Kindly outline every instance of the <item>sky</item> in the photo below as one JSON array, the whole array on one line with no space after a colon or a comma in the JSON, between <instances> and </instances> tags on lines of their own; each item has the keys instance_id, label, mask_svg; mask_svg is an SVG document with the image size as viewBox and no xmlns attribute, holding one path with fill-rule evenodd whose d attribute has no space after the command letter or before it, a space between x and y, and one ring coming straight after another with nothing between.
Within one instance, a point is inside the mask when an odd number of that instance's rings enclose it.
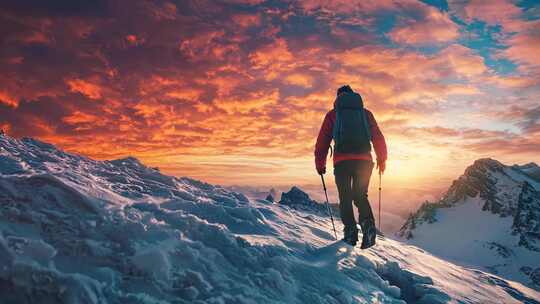
<instances>
[{"instance_id":1,"label":"sky","mask_svg":"<svg viewBox=\"0 0 540 304\"><path fill-rule=\"evenodd\" d=\"M114 159L132 155L168 174L188 176L223 185L264 185L315 184L320 181L314 167L313 148L324 114L332 108L336 89L346 83L363 96L366 107L373 112L387 141L389 153L385 183L389 187L442 187L456 178L477 158L493 157L507 164L540 162L540 5L539 1L471 0L389 1L311 0L289 1L238 0L224 1L152 1L130 0L64 1L10 0L0 3L0 126L7 134L16 137L34 137L54 144L64 149L99 159Z\"/></svg>"}]
</instances>

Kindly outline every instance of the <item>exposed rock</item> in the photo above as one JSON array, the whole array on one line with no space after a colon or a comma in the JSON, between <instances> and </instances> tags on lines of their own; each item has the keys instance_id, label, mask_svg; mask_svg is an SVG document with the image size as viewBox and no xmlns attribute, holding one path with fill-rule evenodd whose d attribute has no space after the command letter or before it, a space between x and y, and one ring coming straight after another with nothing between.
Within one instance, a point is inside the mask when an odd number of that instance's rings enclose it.
<instances>
[{"instance_id":1,"label":"exposed rock","mask_svg":"<svg viewBox=\"0 0 540 304\"><path fill-rule=\"evenodd\" d=\"M484 245L491 249L496 251L499 255L505 258L508 258L514 255L514 254L513 250L507 247L495 242L489 242Z\"/></svg>"},{"instance_id":2,"label":"exposed rock","mask_svg":"<svg viewBox=\"0 0 540 304\"><path fill-rule=\"evenodd\" d=\"M520 235L519 245L534 251L540 251L540 247L538 243L540 242L540 193L533 188L529 183L524 182L519 195L517 208L512 227L514 232Z\"/></svg>"},{"instance_id":3,"label":"exposed rock","mask_svg":"<svg viewBox=\"0 0 540 304\"><path fill-rule=\"evenodd\" d=\"M282 204L291 205L295 205L302 204L306 205L313 204L319 204L315 201L310 199L309 195L294 185L289 192L283 192L282 194L280 203Z\"/></svg>"},{"instance_id":4,"label":"exposed rock","mask_svg":"<svg viewBox=\"0 0 540 304\"><path fill-rule=\"evenodd\" d=\"M531 178L538 182L540 182L540 166L533 162L523 165L513 165L512 168L516 170L519 170L524 173Z\"/></svg>"},{"instance_id":5,"label":"exposed rock","mask_svg":"<svg viewBox=\"0 0 540 304\"><path fill-rule=\"evenodd\" d=\"M436 215L438 209L451 207L462 202L467 198L480 197L484 202L482 210L501 216L513 218L512 233L520 236L519 245L531 250L540 251L540 193L526 181L518 180L512 177L515 173L525 176L524 170L532 170L538 167L534 162L523 166L507 166L495 160L487 158L477 160L465 170L464 174L454 181L443 197L437 202L425 202L415 213L411 214L400 230L397 235L408 239L413 238L413 230L419 225L425 223L433 223L437 221ZM494 250L505 255L504 249L500 252L498 247L492 246Z\"/></svg>"},{"instance_id":6,"label":"exposed rock","mask_svg":"<svg viewBox=\"0 0 540 304\"><path fill-rule=\"evenodd\" d=\"M303 191L299 188L294 185L289 192L283 192L281 196L280 204L286 205L297 209L318 211L319 212L326 212L326 209L324 205L316 201L311 199L308 194Z\"/></svg>"},{"instance_id":7,"label":"exposed rock","mask_svg":"<svg viewBox=\"0 0 540 304\"><path fill-rule=\"evenodd\" d=\"M535 285L540 287L540 267L531 272L529 276L531 280Z\"/></svg>"}]
</instances>

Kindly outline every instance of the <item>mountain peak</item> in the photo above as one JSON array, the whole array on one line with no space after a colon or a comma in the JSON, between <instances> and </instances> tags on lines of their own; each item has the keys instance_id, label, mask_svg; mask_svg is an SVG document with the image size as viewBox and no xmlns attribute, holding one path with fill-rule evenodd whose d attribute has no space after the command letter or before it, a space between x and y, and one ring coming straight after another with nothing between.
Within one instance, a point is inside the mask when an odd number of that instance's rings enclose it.
<instances>
[{"instance_id":1,"label":"mountain peak","mask_svg":"<svg viewBox=\"0 0 540 304\"><path fill-rule=\"evenodd\" d=\"M526 164L521 166L521 168L526 169L539 168L539 166L534 162L530 162Z\"/></svg>"},{"instance_id":2,"label":"mountain peak","mask_svg":"<svg viewBox=\"0 0 540 304\"><path fill-rule=\"evenodd\" d=\"M288 192L283 192L281 196L281 200L280 203L289 205L296 204L318 204L318 203L310 198L309 195L298 187L297 186L293 186Z\"/></svg>"},{"instance_id":3,"label":"mountain peak","mask_svg":"<svg viewBox=\"0 0 540 304\"><path fill-rule=\"evenodd\" d=\"M48 151L55 150L60 150L54 145L34 138L28 137L23 137L21 140L23 143L35 146L41 149L42 150Z\"/></svg>"},{"instance_id":4,"label":"mountain peak","mask_svg":"<svg viewBox=\"0 0 540 304\"><path fill-rule=\"evenodd\" d=\"M466 174L472 170L479 170L483 171L487 170L496 171L501 171L505 166L500 162L494 159L490 158L480 158L482 159L477 159L473 164L466 169L465 174Z\"/></svg>"},{"instance_id":5,"label":"mountain peak","mask_svg":"<svg viewBox=\"0 0 540 304\"><path fill-rule=\"evenodd\" d=\"M477 160L465 170L464 174L454 181L442 198L436 202L426 202L416 212L411 214L397 235L407 239L411 243L454 260L463 260L465 264L473 265L477 262L491 272L506 273L525 282L533 282L532 286L540 287L540 281L522 270L530 266L530 257L540 254L540 185L531 175L532 170L523 169L523 166L507 166L489 157ZM483 255L482 259L474 260L479 255ZM534 165L528 164L529 167L535 169ZM540 267L534 270L540 272Z\"/></svg>"},{"instance_id":6,"label":"mountain peak","mask_svg":"<svg viewBox=\"0 0 540 304\"><path fill-rule=\"evenodd\" d=\"M135 157L131 156L128 156L128 157L112 160L110 162L116 165L129 165L144 166L140 160Z\"/></svg>"}]
</instances>

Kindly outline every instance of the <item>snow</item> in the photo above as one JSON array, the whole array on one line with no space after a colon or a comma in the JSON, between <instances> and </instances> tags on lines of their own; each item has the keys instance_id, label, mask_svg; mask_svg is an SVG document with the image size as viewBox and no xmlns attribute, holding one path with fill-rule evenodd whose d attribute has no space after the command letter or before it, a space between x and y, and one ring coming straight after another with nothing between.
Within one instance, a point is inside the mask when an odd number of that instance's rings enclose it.
<instances>
[{"instance_id":1,"label":"snow","mask_svg":"<svg viewBox=\"0 0 540 304\"><path fill-rule=\"evenodd\" d=\"M473 267L488 269L493 265L497 265L491 271L498 271L515 280L523 279L519 268L525 265L538 265L538 254L517 246L520 237L512 235L512 218L508 217L504 218L482 210L484 201L477 197L469 198L452 208L441 209L437 211L437 224L421 225L414 230L414 238L410 239L408 243L421 247L442 258ZM511 250L512 259L507 259L503 256L492 254L490 247L485 244L494 242ZM443 235L445 237L433 237Z\"/></svg>"},{"instance_id":2,"label":"snow","mask_svg":"<svg viewBox=\"0 0 540 304\"><path fill-rule=\"evenodd\" d=\"M441 258L466 267L475 268L498 275L504 278L523 283L532 288L539 289L538 280L535 276L535 272L540 270L540 253L522 244L523 235L519 233L529 227L535 228L536 219L533 213L526 213L521 209L534 210L540 193L525 187L525 182L534 187L536 182L519 170L519 166L508 167L494 160L488 160L497 165L492 169L475 171L475 165L467 169L465 175L452 185L451 190L470 185L475 189L482 189L472 198L470 192L463 196L450 191L450 195L430 211L420 212L414 222L409 222L403 227L407 229L402 236L409 236L408 243L420 247ZM498 206L496 209L486 209L488 198ZM518 230L520 223L516 220L517 212L521 216L519 220L529 226L522 227ZM521 197L523 193L536 197L535 201ZM535 238L535 230L528 230L528 236ZM483 188L485 182L491 187ZM427 220L422 219L427 216Z\"/></svg>"},{"instance_id":3,"label":"snow","mask_svg":"<svg viewBox=\"0 0 540 304\"><path fill-rule=\"evenodd\" d=\"M515 170L515 169L511 167L509 168L505 168L505 173L515 181L521 182L526 181L530 184L538 191L540 191L540 181L536 179L531 178L530 176L522 174L523 173L519 171L522 171L527 172L532 170ZM535 168L537 173L538 172L538 168Z\"/></svg>"},{"instance_id":4,"label":"snow","mask_svg":"<svg viewBox=\"0 0 540 304\"><path fill-rule=\"evenodd\" d=\"M0 171L0 286L3 303L406 303L538 303L540 294L521 285L481 271L459 266L436 257L416 247L379 236L377 247L361 251L334 240L329 218L316 207L299 209L262 200L249 200L241 194L188 178L176 178L163 175L132 158L101 162L65 153L52 146L32 139L18 140L0 135L0 150L6 165Z\"/></svg>"}]
</instances>

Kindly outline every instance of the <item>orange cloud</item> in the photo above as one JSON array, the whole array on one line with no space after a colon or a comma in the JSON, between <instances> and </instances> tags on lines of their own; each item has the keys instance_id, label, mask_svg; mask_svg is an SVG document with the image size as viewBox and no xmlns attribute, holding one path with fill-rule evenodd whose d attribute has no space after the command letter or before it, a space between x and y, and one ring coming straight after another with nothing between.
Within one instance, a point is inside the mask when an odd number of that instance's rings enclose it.
<instances>
[{"instance_id":1,"label":"orange cloud","mask_svg":"<svg viewBox=\"0 0 540 304\"><path fill-rule=\"evenodd\" d=\"M486 72L487 70L482 57L473 53L472 50L465 47L457 44L453 44L441 52L436 61L435 64L443 65L446 60L459 77L460 76L469 77L478 76ZM436 68L434 65L432 68Z\"/></svg>"},{"instance_id":2,"label":"orange cloud","mask_svg":"<svg viewBox=\"0 0 540 304\"><path fill-rule=\"evenodd\" d=\"M469 22L475 19L481 20L493 25L500 24L508 30L516 30L522 22L516 19L521 13L521 9L516 6L512 1L504 0L492 0L488 1L478 0L471 0L463 7L458 8L462 2L456 1L450 1L449 6L452 9L458 9L458 13Z\"/></svg>"},{"instance_id":3,"label":"orange cloud","mask_svg":"<svg viewBox=\"0 0 540 304\"><path fill-rule=\"evenodd\" d=\"M285 82L291 84L305 87L307 88L312 87L313 83L313 79L309 76L304 74L294 73L296 74L291 74L285 77Z\"/></svg>"},{"instance_id":4,"label":"orange cloud","mask_svg":"<svg viewBox=\"0 0 540 304\"><path fill-rule=\"evenodd\" d=\"M256 14L255 15L249 14L237 14L239 15L234 15L232 18L234 22L244 28L255 26L259 26L261 23L261 19L260 15Z\"/></svg>"},{"instance_id":5,"label":"orange cloud","mask_svg":"<svg viewBox=\"0 0 540 304\"><path fill-rule=\"evenodd\" d=\"M361 90L371 100L383 101L393 104L419 99L430 99L434 101L453 95L477 95L481 92L471 80L475 79L488 72L481 56L476 55L469 49L459 45L451 45L438 53L430 56L401 50L386 49L371 47L361 47L346 51L341 54L336 54L331 57L344 66L352 68L362 72L357 74L345 71L333 75L338 83L350 83ZM470 83L460 84L446 81L448 79L461 79Z\"/></svg>"},{"instance_id":6,"label":"orange cloud","mask_svg":"<svg viewBox=\"0 0 540 304\"><path fill-rule=\"evenodd\" d=\"M76 111L65 117L62 120L68 124L75 126L75 130L80 131L84 131L91 130L98 126L102 126L108 122L100 117L79 111Z\"/></svg>"},{"instance_id":7,"label":"orange cloud","mask_svg":"<svg viewBox=\"0 0 540 304\"><path fill-rule=\"evenodd\" d=\"M229 99L225 99L217 100L216 106L224 110L228 113L231 114L236 112L241 113L247 113L251 111L259 111L264 109L270 105L277 104L279 97L280 99L278 90L273 90L272 92L268 92L262 91L257 92L249 93L247 97L240 98L238 97L233 97Z\"/></svg>"},{"instance_id":8,"label":"orange cloud","mask_svg":"<svg viewBox=\"0 0 540 304\"><path fill-rule=\"evenodd\" d=\"M278 74L292 69L295 65L295 58L288 48L287 43L284 39L278 38L271 44L264 47L249 55L250 61L256 69L265 69L266 79L271 80L276 78Z\"/></svg>"},{"instance_id":9,"label":"orange cloud","mask_svg":"<svg viewBox=\"0 0 540 304\"><path fill-rule=\"evenodd\" d=\"M102 96L102 92L101 87L97 85L85 80L81 79L69 79L65 81L67 83L69 87L71 92L74 92L82 94L86 96L91 99L100 99Z\"/></svg>"},{"instance_id":10,"label":"orange cloud","mask_svg":"<svg viewBox=\"0 0 540 304\"><path fill-rule=\"evenodd\" d=\"M69 116L64 117L63 120L68 123L72 124L91 123L97 120L96 116L85 113L79 111L75 111L77 112L74 112Z\"/></svg>"},{"instance_id":11,"label":"orange cloud","mask_svg":"<svg viewBox=\"0 0 540 304\"><path fill-rule=\"evenodd\" d=\"M540 46L540 32L538 29L540 25L540 21L523 18L524 12L513 1L505 0L481 1L483 0L472 0L464 5L458 1L451 1L449 4L450 9L460 16L467 22L472 22L474 19L483 21L491 25L500 25L502 28L502 32L498 37L501 42L509 46L506 49L495 54L498 56L508 58L518 65L518 70L526 74L530 77L534 77L538 78L540 71L540 56L537 51ZM524 81L519 80L515 77L511 78L507 81L505 81L507 86L521 87L526 86Z\"/></svg>"},{"instance_id":12,"label":"orange cloud","mask_svg":"<svg viewBox=\"0 0 540 304\"><path fill-rule=\"evenodd\" d=\"M16 108L19 104L19 103L16 98L12 96L5 91L0 90L0 103L3 103L11 107L12 107Z\"/></svg>"},{"instance_id":13,"label":"orange cloud","mask_svg":"<svg viewBox=\"0 0 540 304\"><path fill-rule=\"evenodd\" d=\"M188 89L173 90L166 93L165 95L174 98L178 99L191 100L193 101L197 100L202 92L198 90L192 89L186 88Z\"/></svg>"},{"instance_id":14,"label":"orange cloud","mask_svg":"<svg viewBox=\"0 0 540 304\"><path fill-rule=\"evenodd\" d=\"M328 1L326 0L303 0L299 3L306 11L311 12L316 12L321 10L321 9L330 13L339 14L349 14L355 12L371 13L378 10L387 10L394 9L400 5L393 1L388 0L370 1L361 1L339 0Z\"/></svg>"},{"instance_id":15,"label":"orange cloud","mask_svg":"<svg viewBox=\"0 0 540 304\"><path fill-rule=\"evenodd\" d=\"M425 19L409 22L404 26L395 28L389 35L393 40L399 43L412 44L429 44L452 41L456 39L459 35L459 30L457 25L450 19L448 15L434 8L429 8Z\"/></svg>"},{"instance_id":16,"label":"orange cloud","mask_svg":"<svg viewBox=\"0 0 540 304\"><path fill-rule=\"evenodd\" d=\"M527 22L526 27L519 33L508 40L509 48L503 51L502 55L510 59L519 64L529 65L531 66L540 67L540 20L536 20Z\"/></svg>"},{"instance_id":17,"label":"orange cloud","mask_svg":"<svg viewBox=\"0 0 540 304\"><path fill-rule=\"evenodd\" d=\"M500 87L507 88L523 88L530 87L534 85L540 81L540 80L534 77L528 76L505 76L492 75L484 77L484 83L492 83Z\"/></svg>"},{"instance_id":18,"label":"orange cloud","mask_svg":"<svg viewBox=\"0 0 540 304\"><path fill-rule=\"evenodd\" d=\"M179 47L182 52L188 56L191 60L196 61L208 60L209 57L214 57L214 59L222 60L225 59L226 55L231 54L238 51L239 49L237 42L229 40L224 41L225 31L221 29L202 35L198 35L192 38L181 41Z\"/></svg>"},{"instance_id":19,"label":"orange cloud","mask_svg":"<svg viewBox=\"0 0 540 304\"><path fill-rule=\"evenodd\" d=\"M446 76L469 77L479 75L485 72L486 68L481 56L476 55L469 49L460 45L454 44L449 46L439 53L429 56L416 53L397 50L368 47L362 47L347 51L342 54L335 55L333 58L339 61L344 65L361 67L370 71L383 73L391 75L395 77L415 79L433 79L442 78Z\"/></svg>"}]
</instances>

